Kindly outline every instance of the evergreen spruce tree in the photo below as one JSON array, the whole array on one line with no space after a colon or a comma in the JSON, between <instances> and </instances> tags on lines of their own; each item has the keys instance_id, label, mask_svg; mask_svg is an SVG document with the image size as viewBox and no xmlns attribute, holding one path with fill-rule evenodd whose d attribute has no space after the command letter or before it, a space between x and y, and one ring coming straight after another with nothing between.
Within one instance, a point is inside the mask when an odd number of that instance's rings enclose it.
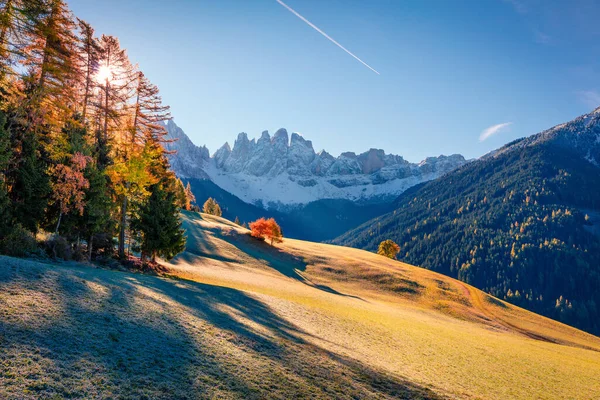
<instances>
[{"instance_id":1,"label":"evergreen spruce tree","mask_svg":"<svg viewBox=\"0 0 600 400\"><path fill-rule=\"evenodd\" d=\"M48 196L50 191L49 178L46 173L47 169L47 165L41 157L41 147L38 135L33 132L25 132L22 136L18 144L19 152L17 157L15 157L15 165L7 178L10 184L10 190L9 195L12 205L12 213L13 223L19 223L24 227L32 232L37 232L40 225L42 223L48 201Z\"/></svg>"},{"instance_id":2,"label":"evergreen spruce tree","mask_svg":"<svg viewBox=\"0 0 600 400\"><path fill-rule=\"evenodd\" d=\"M150 190L151 194L147 201L139 207L138 218L132 221L132 228L138 233L141 238L141 244L142 258L149 257L154 262L157 256L170 260L185 249L186 240L179 215L179 209L176 205L175 193L165 190L162 183L151 185Z\"/></svg>"},{"instance_id":3,"label":"evergreen spruce tree","mask_svg":"<svg viewBox=\"0 0 600 400\"><path fill-rule=\"evenodd\" d=\"M7 128L6 127L6 116L4 112L0 111L0 240L7 234L9 233L11 225L10 214L10 204L8 196L5 176L11 157L10 136Z\"/></svg>"}]
</instances>

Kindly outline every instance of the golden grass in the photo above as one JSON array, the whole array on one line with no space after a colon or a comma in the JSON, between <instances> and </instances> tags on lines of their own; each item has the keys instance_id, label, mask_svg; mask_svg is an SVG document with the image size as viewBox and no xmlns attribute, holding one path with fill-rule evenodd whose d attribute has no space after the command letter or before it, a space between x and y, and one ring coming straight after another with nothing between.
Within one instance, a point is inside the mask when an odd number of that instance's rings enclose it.
<instances>
[{"instance_id":1,"label":"golden grass","mask_svg":"<svg viewBox=\"0 0 600 400\"><path fill-rule=\"evenodd\" d=\"M195 240L240 263L211 259L182 257L168 266L177 274L188 279L240 289L255 294L279 314L314 336L310 339L322 347L347 355L373 367L398 375L452 397L497 398L593 398L600 390L600 338L495 299L471 286L439 274L356 249L287 239L275 249L246 237L247 231L220 218L203 215L186 214L185 222Z\"/></svg>"},{"instance_id":2,"label":"golden grass","mask_svg":"<svg viewBox=\"0 0 600 400\"><path fill-rule=\"evenodd\" d=\"M585 333L499 301L466 284L435 273L359 250L287 239L275 248L249 237L246 230L224 219L196 213L184 213L184 223L188 231L188 250L166 266L172 279L102 270L79 266L52 266L0 257L0 398L310 398L370 398L595 399L600 391L600 339Z\"/></svg>"}]
</instances>

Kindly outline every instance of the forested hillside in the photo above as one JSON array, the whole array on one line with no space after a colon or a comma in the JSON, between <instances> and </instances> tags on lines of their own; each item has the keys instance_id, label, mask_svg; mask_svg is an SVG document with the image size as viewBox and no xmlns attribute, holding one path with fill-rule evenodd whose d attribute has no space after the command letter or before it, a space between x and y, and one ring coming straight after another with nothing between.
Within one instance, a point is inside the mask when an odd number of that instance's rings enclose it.
<instances>
[{"instance_id":1,"label":"forested hillside","mask_svg":"<svg viewBox=\"0 0 600 400\"><path fill-rule=\"evenodd\" d=\"M567 148L550 141L542 141L532 146L508 145L497 154L472 163L437 180L409 190L398 199L395 211L371 221L337 239L336 243L375 251L382 240L392 239L400 245L399 259L458 278L508 301L596 334L600 332L600 238L592 233L593 210L600 210L600 168Z\"/></svg>"},{"instance_id":2,"label":"forested hillside","mask_svg":"<svg viewBox=\"0 0 600 400\"><path fill-rule=\"evenodd\" d=\"M55 233L45 238L45 248L53 257L90 259L97 255L111 256L114 250L113 237L118 237L118 255L124 259L131 250L141 250L142 258L171 257L183 248L184 240L178 215L179 209L186 201L182 184L170 170L163 146L166 133L163 122L170 118L169 107L162 104L158 89L129 58L116 37L104 35L98 38L90 24L74 17L63 0L12 0L0 2L0 252L15 255L25 255L38 252L35 235L42 231Z\"/></svg>"}]
</instances>

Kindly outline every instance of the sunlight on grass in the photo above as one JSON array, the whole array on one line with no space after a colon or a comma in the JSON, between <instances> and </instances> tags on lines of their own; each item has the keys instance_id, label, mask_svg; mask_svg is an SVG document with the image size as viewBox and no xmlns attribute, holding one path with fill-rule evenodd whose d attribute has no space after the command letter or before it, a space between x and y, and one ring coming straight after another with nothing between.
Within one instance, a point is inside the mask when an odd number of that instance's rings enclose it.
<instances>
[{"instance_id":1,"label":"sunlight on grass","mask_svg":"<svg viewBox=\"0 0 600 400\"><path fill-rule=\"evenodd\" d=\"M26 393L30 397L122 397L175 398L179 397L260 398L266 393L275 398L434 398L439 395L460 398L518 399L593 398L600 389L600 339L497 300L467 285L435 273L361 251L288 239L275 248L250 238L244 230L216 217L185 213L189 235L187 251L168 265L171 279L75 266L53 266L0 257L0 398Z\"/></svg>"}]
</instances>

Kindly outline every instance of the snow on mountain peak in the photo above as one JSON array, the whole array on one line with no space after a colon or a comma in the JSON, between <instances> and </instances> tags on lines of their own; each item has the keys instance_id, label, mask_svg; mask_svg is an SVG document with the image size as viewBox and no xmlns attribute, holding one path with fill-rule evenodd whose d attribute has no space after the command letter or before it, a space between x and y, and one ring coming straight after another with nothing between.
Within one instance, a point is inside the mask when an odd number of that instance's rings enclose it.
<instances>
[{"instance_id":1,"label":"snow on mountain peak","mask_svg":"<svg viewBox=\"0 0 600 400\"><path fill-rule=\"evenodd\" d=\"M169 121L167 128L170 136L182 139L170 144L172 150L178 151L169 158L176 173L185 178L209 179L229 192L250 203L260 202L267 207L284 207L296 204L302 204L325 198L337 198L358 201L372 201L393 198L415 184L438 177L466 163L461 155L430 157L419 164L411 164L399 156L385 153L382 149L371 149L363 153L344 152L337 158L323 150L316 154L311 141L294 131L289 138L287 129L281 128L271 137L268 131L263 131L259 139L250 140L245 132L239 133L232 149L227 142L209 158L207 148L195 146L174 122Z\"/></svg>"}]
</instances>

